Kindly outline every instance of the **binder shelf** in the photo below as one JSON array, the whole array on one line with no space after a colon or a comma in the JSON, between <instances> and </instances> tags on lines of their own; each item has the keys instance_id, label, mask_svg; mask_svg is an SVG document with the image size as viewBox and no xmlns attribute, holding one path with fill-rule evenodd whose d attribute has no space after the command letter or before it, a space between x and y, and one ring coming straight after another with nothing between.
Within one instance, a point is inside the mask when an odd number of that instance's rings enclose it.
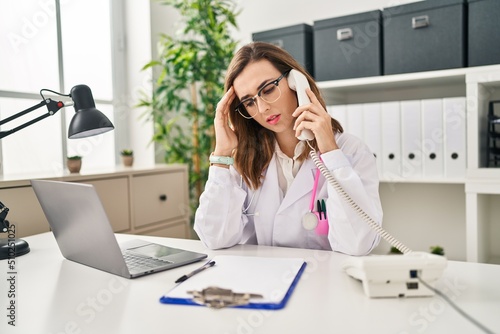
<instances>
[{"instance_id":1,"label":"binder shelf","mask_svg":"<svg viewBox=\"0 0 500 334\"><path fill-rule=\"evenodd\" d=\"M500 64L474 67L326 81L318 83L330 113L335 115L347 131L360 136L376 155L381 183L380 190L384 214L384 227L403 240L410 239L414 249L428 250L431 242L443 246L449 259L494 263L500 263L500 244L494 238L500 231L498 219L500 207L500 122L500 79ZM385 253L384 245L380 245L376 251Z\"/></svg>"}]
</instances>

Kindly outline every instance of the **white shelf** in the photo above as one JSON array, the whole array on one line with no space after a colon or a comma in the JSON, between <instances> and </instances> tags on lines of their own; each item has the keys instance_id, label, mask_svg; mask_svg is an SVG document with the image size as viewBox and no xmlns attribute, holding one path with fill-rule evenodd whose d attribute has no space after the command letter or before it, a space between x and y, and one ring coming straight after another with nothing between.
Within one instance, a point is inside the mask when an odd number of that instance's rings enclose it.
<instances>
[{"instance_id":1,"label":"white shelf","mask_svg":"<svg viewBox=\"0 0 500 334\"><path fill-rule=\"evenodd\" d=\"M328 105L352 103L381 102L385 101L436 98L466 96L466 82L469 80L484 81L486 78L493 81L497 78L491 78L491 72L500 71L500 65L487 66L422 72L348 79L317 82Z\"/></svg>"},{"instance_id":2,"label":"white shelf","mask_svg":"<svg viewBox=\"0 0 500 334\"><path fill-rule=\"evenodd\" d=\"M495 237L500 231L500 168L486 168L483 162L485 147L483 141L488 102L492 100L500 100L500 65L485 66L351 79L317 82L327 105L333 105L455 97L466 97L467 105L467 168L465 178L457 179L406 178L380 179L384 208L384 225L397 236L405 236L411 240L402 240L423 247L432 239L448 244L443 245L447 254L455 254L449 259L479 262L500 263L500 247ZM442 206L447 201L446 208Z\"/></svg>"},{"instance_id":3,"label":"white shelf","mask_svg":"<svg viewBox=\"0 0 500 334\"><path fill-rule=\"evenodd\" d=\"M432 178L417 178L413 179L409 178L405 178L401 177L401 178L386 179L382 178L378 181L385 183L396 183L405 184L403 183L414 184L416 183L421 184L462 184L462 185L466 183L466 179L444 179L442 178L438 179Z\"/></svg>"},{"instance_id":4,"label":"white shelf","mask_svg":"<svg viewBox=\"0 0 500 334\"><path fill-rule=\"evenodd\" d=\"M486 178L482 180L475 179L477 180L469 180L466 185L465 190L466 192L471 193L481 194L488 195L500 195L500 179L498 178L494 180L490 180Z\"/></svg>"},{"instance_id":5,"label":"white shelf","mask_svg":"<svg viewBox=\"0 0 500 334\"><path fill-rule=\"evenodd\" d=\"M500 180L500 168L478 168L474 169L469 169L467 172L467 179L472 180L472 181L476 180L480 181L485 179L490 180Z\"/></svg>"},{"instance_id":6,"label":"white shelf","mask_svg":"<svg viewBox=\"0 0 500 334\"><path fill-rule=\"evenodd\" d=\"M429 85L449 84L454 82L463 84L465 81L465 75L472 69L466 68L423 72L369 77L348 79L328 81L318 82L319 89L331 89L333 88L340 91L348 91L357 90L362 91L370 89L381 90L404 86L408 87L412 87L420 85Z\"/></svg>"},{"instance_id":7,"label":"white shelf","mask_svg":"<svg viewBox=\"0 0 500 334\"><path fill-rule=\"evenodd\" d=\"M343 92L357 90L361 91L370 90L382 90L400 87L412 87L424 85L443 85L458 84L465 85L467 76L470 78L466 81L483 82L485 74L491 77L493 71L500 71L500 65L492 65L486 66L443 70L400 74L359 78L348 79L317 82L319 88L324 90L333 89Z\"/></svg>"}]
</instances>

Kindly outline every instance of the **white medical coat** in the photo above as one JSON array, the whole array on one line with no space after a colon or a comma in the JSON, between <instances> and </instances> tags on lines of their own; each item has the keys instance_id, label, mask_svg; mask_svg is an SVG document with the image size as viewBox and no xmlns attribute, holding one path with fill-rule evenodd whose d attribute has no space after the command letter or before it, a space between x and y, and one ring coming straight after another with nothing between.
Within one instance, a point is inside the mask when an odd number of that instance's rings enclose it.
<instances>
[{"instance_id":1,"label":"white medical coat","mask_svg":"<svg viewBox=\"0 0 500 334\"><path fill-rule=\"evenodd\" d=\"M328 235L317 235L314 230L306 230L302 225L302 217L308 212L313 189L315 165L310 157L304 162L283 199L278 182L276 155L274 155L266 171L264 180L260 188L255 191L251 190L243 183L240 175L232 166L228 169L215 166L210 167L209 176L196 213L194 228L200 239L208 248L214 249L225 248L244 243L314 249L333 250L352 255L363 255L368 253L379 243L379 237L347 202L339 197L321 174L316 199L325 199L329 228ZM339 149L321 155L324 164L351 197L372 219L381 224L383 215L379 195L379 181L374 155L360 139L347 133L338 133L335 138Z\"/></svg>"}]
</instances>

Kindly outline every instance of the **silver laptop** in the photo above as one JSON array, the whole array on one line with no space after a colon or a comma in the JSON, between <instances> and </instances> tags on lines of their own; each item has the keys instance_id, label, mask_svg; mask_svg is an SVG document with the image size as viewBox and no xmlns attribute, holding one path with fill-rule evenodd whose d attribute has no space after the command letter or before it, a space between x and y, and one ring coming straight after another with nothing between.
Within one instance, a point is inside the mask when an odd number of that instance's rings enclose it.
<instances>
[{"instance_id":1,"label":"silver laptop","mask_svg":"<svg viewBox=\"0 0 500 334\"><path fill-rule=\"evenodd\" d=\"M124 243L118 244L109 221L99 197L94 187L88 184L55 181L37 180L31 180L32 186L50 225L62 254L66 259L114 274L128 278L133 278L156 272L174 268L204 259L208 255L169 247L136 239Z\"/></svg>"}]
</instances>

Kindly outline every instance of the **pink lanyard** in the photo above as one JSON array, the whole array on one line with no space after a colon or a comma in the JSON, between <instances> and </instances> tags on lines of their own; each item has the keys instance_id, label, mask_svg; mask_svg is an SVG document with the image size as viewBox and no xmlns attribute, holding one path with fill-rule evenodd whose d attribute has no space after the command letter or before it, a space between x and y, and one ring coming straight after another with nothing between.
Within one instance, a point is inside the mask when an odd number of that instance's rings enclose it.
<instances>
[{"instance_id":1,"label":"pink lanyard","mask_svg":"<svg viewBox=\"0 0 500 334\"><path fill-rule=\"evenodd\" d=\"M315 175L313 190L312 197L311 195L311 200L309 208L310 212L313 212L314 210L314 206L315 200L318 184L320 174L320 170L318 169L317 168Z\"/></svg>"}]
</instances>

